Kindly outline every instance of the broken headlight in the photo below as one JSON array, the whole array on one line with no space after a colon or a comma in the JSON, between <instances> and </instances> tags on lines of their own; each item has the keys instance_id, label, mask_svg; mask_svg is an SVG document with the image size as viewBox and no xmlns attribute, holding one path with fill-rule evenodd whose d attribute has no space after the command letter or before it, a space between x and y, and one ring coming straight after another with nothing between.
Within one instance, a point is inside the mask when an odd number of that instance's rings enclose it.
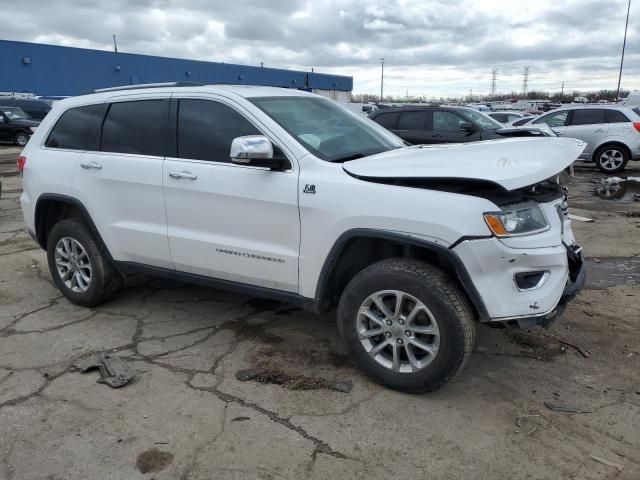
<instances>
[{"instance_id":1,"label":"broken headlight","mask_svg":"<svg viewBox=\"0 0 640 480\"><path fill-rule=\"evenodd\" d=\"M549 224L543 212L537 203L533 202L504 206L500 212L489 212L484 214L484 219L492 233L498 237L505 237L534 234L549 230Z\"/></svg>"}]
</instances>

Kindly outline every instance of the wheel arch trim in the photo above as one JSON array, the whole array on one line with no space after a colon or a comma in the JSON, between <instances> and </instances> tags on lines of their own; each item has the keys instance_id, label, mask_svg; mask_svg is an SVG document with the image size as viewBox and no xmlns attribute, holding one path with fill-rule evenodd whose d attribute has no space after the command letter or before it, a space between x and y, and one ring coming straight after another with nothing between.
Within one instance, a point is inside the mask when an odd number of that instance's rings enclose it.
<instances>
[{"instance_id":1,"label":"wheel arch trim","mask_svg":"<svg viewBox=\"0 0 640 480\"><path fill-rule=\"evenodd\" d=\"M113 263L113 259L87 209L81 201L76 198L67 195L50 193L43 193L37 198L35 210L34 220L35 236L38 243L45 251L47 247L44 234L40 209L44 201L54 201L71 205L77 208L90 231L96 240L99 246L106 255L109 261Z\"/></svg>"},{"instance_id":2,"label":"wheel arch trim","mask_svg":"<svg viewBox=\"0 0 640 480\"><path fill-rule=\"evenodd\" d=\"M350 240L357 238L372 238L392 241L401 245L414 246L426 249L445 259L453 268L457 280L473 305L478 315L480 321L487 321L490 317L483 300L462 261L455 252L448 247L407 234L381 230L362 228L355 228L342 233L334 243L322 267L316 287L315 304L317 309L321 309L325 297L330 288L329 280L341 254Z\"/></svg>"}]
</instances>

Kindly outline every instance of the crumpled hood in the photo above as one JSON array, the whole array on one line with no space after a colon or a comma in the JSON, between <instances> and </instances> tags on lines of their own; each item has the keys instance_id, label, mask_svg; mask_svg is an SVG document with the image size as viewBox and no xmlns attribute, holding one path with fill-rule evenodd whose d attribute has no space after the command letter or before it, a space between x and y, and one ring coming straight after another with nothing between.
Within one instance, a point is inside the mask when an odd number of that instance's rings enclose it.
<instances>
[{"instance_id":1,"label":"crumpled hood","mask_svg":"<svg viewBox=\"0 0 640 480\"><path fill-rule=\"evenodd\" d=\"M343 168L348 173L361 178L389 178L470 179L487 181L495 183L507 190L513 190L535 184L553 176L574 162L586 147L586 143L580 140L568 138L529 138L525 137L460 144L430 145L408 147L390 151L356 160L345 162Z\"/></svg>"}]
</instances>

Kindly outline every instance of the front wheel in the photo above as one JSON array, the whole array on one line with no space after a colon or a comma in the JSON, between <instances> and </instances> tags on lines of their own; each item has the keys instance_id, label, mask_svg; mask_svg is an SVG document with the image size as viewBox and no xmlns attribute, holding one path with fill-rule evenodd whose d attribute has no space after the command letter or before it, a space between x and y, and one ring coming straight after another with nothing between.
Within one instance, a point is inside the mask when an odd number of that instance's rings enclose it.
<instances>
[{"instance_id":1,"label":"front wheel","mask_svg":"<svg viewBox=\"0 0 640 480\"><path fill-rule=\"evenodd\" d=\"M20 147L25 147L27 144L29 140L29 136L27 133L23 132L17 132L14 137L14 144Z\"/></svg>"},{"instance_id":2,"label":"front wheel","mask_svg":"<svg viewBox=\"0 0 640 480\"><path fill-rule=\"evenodd\" d=\"M338 308L338 323L341 336L350 357L371 379L390 388L404 392L419 393L437 390L453 379L463 368L471 353L475 339L475 322L473 312L465 295L447 274L430 264L410 259L396 258L381 261L368 267L356 275L349 283L342 294Z\"/></svg>"},{"instance_id":3,"label":"front wheel","mask_svg":"<svg viewBox=\"0 0 640 480\"><path fill-rule=\"evenodd\" d=\"M615 146L606 146L598 150L595 155L596 164L601 171L605 173L617 173L623 171L629 159L629 157L625 149L614 145Z\"/></svg>"}]
</instances>

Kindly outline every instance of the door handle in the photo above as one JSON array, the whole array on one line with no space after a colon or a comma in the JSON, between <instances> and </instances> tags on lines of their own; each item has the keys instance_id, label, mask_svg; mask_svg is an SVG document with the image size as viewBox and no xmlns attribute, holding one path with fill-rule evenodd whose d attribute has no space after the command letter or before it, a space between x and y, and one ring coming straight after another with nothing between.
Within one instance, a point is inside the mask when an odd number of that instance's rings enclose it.
<instances>
[{"instance_id":1,"label":"door handle","mask_svg":"<svg viewBox=\"0 0 640 480\"><path fill-rule=\"evenodd\" d=\"M178 171L173 171L168 173L171 178L178 179L184 179L182 178L193 180L197 179L197 175L187 171L177 172Z\"/></svg>"},{"instance_id":2,"label":"door handle","mask_svg":"<svg viewBox=\"0 0 640 480\"><path fill-rule=\"evenodd\" d=\"M442 134L438 133L434 133L433 135L432 133L432 138L441 138L442 136Z\"/></svg>"},{"instance_id":3,"label":"door handle","mask_svg":"<svg viewBox=\"0 0 640 480\"><path fill-rule=\"evenodd\" d=\"M79 165L84 169L95 169L99 170L102 169L102 165L97 162L93 161L91 162L83 162Z\"/></svg>"},{"instance_id":4,"label":"door handle","mask_svg":"<svg viewBox=\"0 0 640 480\"><path fill-rule=\"evenodd\" d=\"M606 131L603 129L597 129L593 132L598 133L602 133Z\"/></svg>"}]
</instances>

